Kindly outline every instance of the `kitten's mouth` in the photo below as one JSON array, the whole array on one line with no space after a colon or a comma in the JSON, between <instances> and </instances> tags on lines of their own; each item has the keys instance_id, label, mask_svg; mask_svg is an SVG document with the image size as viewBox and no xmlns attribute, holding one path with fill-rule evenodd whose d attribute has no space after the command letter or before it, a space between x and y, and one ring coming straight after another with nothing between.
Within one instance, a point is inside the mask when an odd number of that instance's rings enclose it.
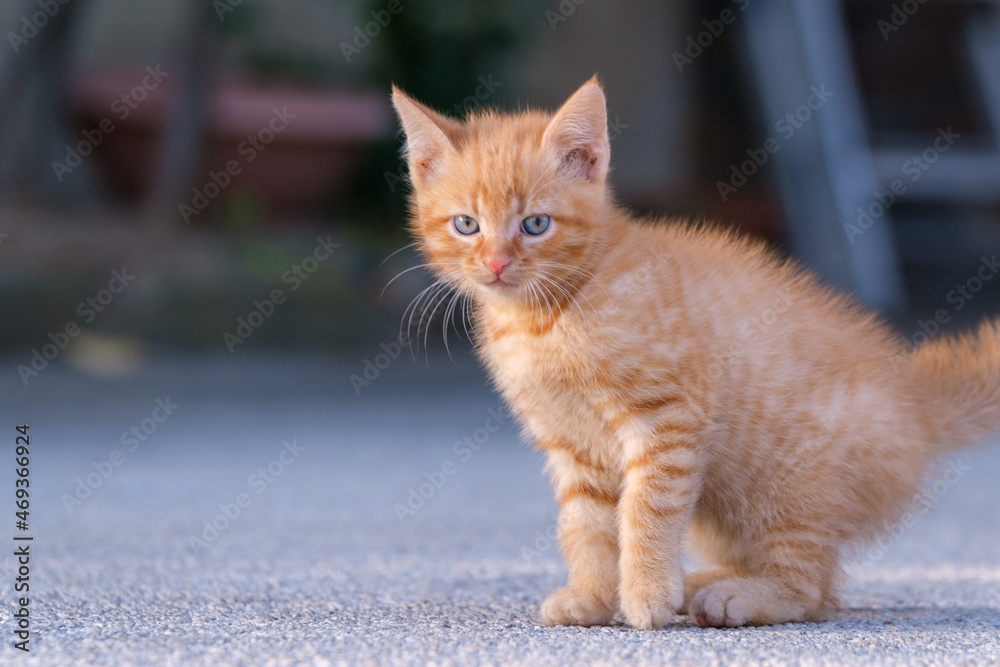
<instances>
[{"instance_id":1,"label":"kitten's mouth","mask_svg":"<svg viewBox=\"0 0 1000 667\"><path fill-rule=\"evenodd\" d=\"M520 292L519 286L509 278L505 276L503 277L494 277L490 280L480 283L482 287L487 293L499 298L508 298L512 297Z\"/></svg>"},{"instance_id":2,"label":"kitten's mouth","mask_svg":"<svg viewBox=\"0 0 1000 667\"><path fill-rule=\"evenodd\" d=\"M495 288L500 288L500 289L512 287L513 283L509 282L508 280L504 280L501 276L496 276L494 279L484 284L488 287Z\"/></svg>"}]
</instances>

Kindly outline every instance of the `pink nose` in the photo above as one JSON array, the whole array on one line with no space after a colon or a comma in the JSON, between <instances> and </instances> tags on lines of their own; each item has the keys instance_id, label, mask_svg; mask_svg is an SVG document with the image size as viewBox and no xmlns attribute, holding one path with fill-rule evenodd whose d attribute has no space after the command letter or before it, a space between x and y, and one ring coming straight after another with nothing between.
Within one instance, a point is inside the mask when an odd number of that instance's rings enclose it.
<instances>
[{"instance_id":1,"label":"pink nose","mask_svg":"<svg viewBox=\"0 0 1000 667\"><path fill-rule=\"evenodd\" d=\"M511 260L507 258L487 258L483 261L498 278L505 268L511 264Z\"/></svg>"}]
</instances>

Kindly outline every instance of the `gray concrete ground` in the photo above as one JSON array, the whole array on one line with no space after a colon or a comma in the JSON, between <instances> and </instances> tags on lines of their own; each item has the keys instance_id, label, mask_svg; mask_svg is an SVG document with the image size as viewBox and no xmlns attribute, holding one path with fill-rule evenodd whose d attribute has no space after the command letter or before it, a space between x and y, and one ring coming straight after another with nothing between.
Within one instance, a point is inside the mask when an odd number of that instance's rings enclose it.
<instances>
[{"instance_id":1,"label":"gray concrete ground","mask_svg":"<svg viewBox=\"0 0 1000 667\"><path fill-rule=\"evenodd\" d=\"M235 355L156 356L125 379L97 379L56 362L24 387L13 370L24 355L3 357L0 385L0 517L1 560L0 597L4 602L0 663L7 665L183 665L385 664L488 665L642 664L889 664L893 665L1000 664L1000 446L956 456L960 476L944 482L945 465L930 472L930 511L855 566L842 611L826 623L729 630L700 630L685 616L659 632L636 632L623 625L594 629L541 627L538 605L566 576L559 555L549 539L555 508L539 457L519 441L518 430L507 423L491 433L498 404L473 360L461 359L461 372L446 360L397 359L357 395L348 378L381 351L376 345L352 358L317 354L265 354L242 348ZM31 474L30 655L13 648L14 522L14 426L28 421L32 446ZM135 426L142 438L125 435Z\"/></svg>"}]
</instances>

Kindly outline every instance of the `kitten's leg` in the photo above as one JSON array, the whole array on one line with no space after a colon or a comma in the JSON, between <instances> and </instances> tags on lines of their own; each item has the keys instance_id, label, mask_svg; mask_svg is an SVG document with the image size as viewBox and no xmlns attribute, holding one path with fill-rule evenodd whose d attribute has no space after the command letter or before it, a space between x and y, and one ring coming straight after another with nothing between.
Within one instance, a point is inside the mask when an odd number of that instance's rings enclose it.
<instances>
[{"instance_id":1,"label":"kitten's leg","mask_svg":"<svg viewBox=\"0 0 1000 667\"><path fill-rule=\"evenodd\" d=\"M618 484L610 472L575 452L568 443L554 440L539 441L540 448L547 450L551 470L560 504L558 528L560 547L569 570L568 585L551 594L541 606L541 616L546 625L604 625L610 623L617 610L618 582L618 531L616 509L619 496Z\"/></svg>"},{"instance_id":2,"label":"kitten's leg","mask_svg":"<svg viewBox=\"0 0 1000 667\"><path fill-rule=\"evenodd\" d=\"M704 587L695 594L689 606L689 612L701 627L735 627L747 625L767 625L790 622L799 622L819 619L832 592L834 574L839 566L836 549L801 540L777 539L783 546L768 545L768 562L744 575L721 579Z\"/></svg>"},{"instance_id":3,"label":"kitten's leg","mask_svg":"<svg viewBox=\"0 0 1000 667\"><path fill-rule=\"evenodd\" d=\"M638 439L626 440L626 461L627 469L624 492L619 506L621 555L620 565L621 577L620 594L622 610L631 626L641 629L650 629L663 626L683 607L684 589L681 556L683 537L690 521L697 498L699 471L692 430L679 426L674 422L660 424L654 428L652 442L640 444Z\"/></svg>"}]
</instances>

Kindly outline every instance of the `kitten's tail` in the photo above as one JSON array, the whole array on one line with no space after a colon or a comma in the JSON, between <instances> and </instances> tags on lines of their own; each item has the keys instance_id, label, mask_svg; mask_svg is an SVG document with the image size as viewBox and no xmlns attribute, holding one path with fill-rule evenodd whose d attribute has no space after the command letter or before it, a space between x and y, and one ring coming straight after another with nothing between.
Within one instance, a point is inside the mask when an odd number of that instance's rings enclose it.
<instances>
[{"instance_id":1,"label":"kitten's tail","mask_svg":"<svg viewBox=\"0 0 1000 667\"><path fill-rule=\"evenodd\" d=\"M976 330L957 336L944 337L926 343L913 352L910 358L910 366L921 386L920 393L930 399L930 409L937 422L936 448L940 453L981 442L993 434L1000 433L1000 320L983 322Z\"/></svg>"}]
</instances>

